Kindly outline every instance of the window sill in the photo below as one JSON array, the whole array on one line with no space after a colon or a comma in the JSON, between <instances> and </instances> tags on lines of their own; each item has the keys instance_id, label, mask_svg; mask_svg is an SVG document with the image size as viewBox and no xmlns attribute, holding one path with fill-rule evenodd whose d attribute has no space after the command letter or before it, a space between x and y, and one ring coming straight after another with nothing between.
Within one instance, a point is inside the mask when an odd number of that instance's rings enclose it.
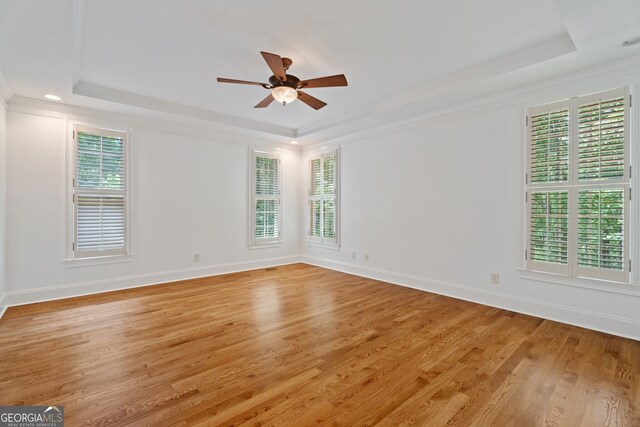
<instances>
[{"instance_id":1,"label":"window sill","mask_svg":"<svg viewBox=\"0 0 640 427\"><path fill-rule=\"evenodd\" d=\"M249 244L248 247L250 250L268 248L282 247L282 242L278 241L273 241L275 242L271 242L259 243Z\"/></svg>"},{"instance_id":2,"label":"window sill","mask_svg":"<svg viewBox=\"0 0 640 427\"><path fill-rule=\"evenodd\" d=\"M338 244L325 244L317 242L308 241L307 244L311 247L323 248L325 249L336 250L336 251L340 249L340 245Z\"/></svg>"},{"instance_id":3,"label":"window sill","mask_svg":"<svg viewBox=\"0 0 640 427\"><path fill-rule=\"evenodd\" d=\"M574 278L552 273L518 269L519 276L523 279L528 280L550 283L593 290L629 295L640 296L640 287L636 284L630 284L597 279L581 278Z\"/></svg>"},{"instance_id":4,"label":"window sill","mask_svg":"<svg viewBox=\"0 0 640 427\"><path fill-rule=\"evenodd\" d=\"M99 257L78 258L74 259L67 259L63 260L64 268L74 268L92 266L111 264L120 263L131 262L133 258L133 254L128 254L126 255L118 255Z\"/></svg>"}]
</instances>

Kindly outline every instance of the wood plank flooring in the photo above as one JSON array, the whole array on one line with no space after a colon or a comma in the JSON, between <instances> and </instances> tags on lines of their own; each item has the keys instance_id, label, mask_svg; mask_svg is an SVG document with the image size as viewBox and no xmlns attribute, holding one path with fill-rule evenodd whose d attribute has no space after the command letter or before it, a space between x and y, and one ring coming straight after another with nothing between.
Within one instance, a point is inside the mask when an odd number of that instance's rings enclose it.
<instances>
[{"instance_id":1,"label":"wood plank flooring","mask_svg":"<svg viewBox=\"0 0 640 427\"><path fill-rule=\"evenodd\" d=\"M640 426L640 342L302 264L286 266L11 308L0 321L0 405L64 405L67 426L174 425L275 425L298 426L314 425L353 426L362 425L497 426Z\"/></svg>"}]
</instances>

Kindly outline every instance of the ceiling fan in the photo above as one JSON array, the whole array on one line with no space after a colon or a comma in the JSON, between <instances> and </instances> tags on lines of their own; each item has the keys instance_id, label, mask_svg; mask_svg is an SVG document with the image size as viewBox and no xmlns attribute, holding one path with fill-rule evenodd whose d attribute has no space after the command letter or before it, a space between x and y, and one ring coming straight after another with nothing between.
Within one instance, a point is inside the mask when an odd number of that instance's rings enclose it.
<instances>
[{"instance_id":1,"label":"ceiling fan","mask_svg":"<svg viewBox=\"0 0 640 427\"><path fill-rule=\"evenodd\" d=\"M293 62L291 59L282 57L278 55L266 52L260 52L267 63L273 74L269 79L269 83L264 83L232 79L224 78L217 78L218 82L261 86L272 91L269 95L253 108L265 108L275 100L284 105L298 99L316 110L320 109L328 104L300 90L306 88L347 86L348 84L345 76L342 74L311 79L301 81L298 77L286 73Z\"/></svg>"}]
</instances>

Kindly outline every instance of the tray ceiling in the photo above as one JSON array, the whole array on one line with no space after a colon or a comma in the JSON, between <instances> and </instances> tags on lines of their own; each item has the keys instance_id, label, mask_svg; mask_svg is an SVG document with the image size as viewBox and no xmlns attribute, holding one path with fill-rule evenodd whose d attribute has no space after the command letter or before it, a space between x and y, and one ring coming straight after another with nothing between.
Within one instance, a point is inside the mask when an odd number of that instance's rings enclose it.
<instances>
[{"instance_id":1,"label":"tray ceiling","mask_svg":"<svg viewBox=\"0 0 640 427\"><path fill-rule=\"evenodd\" d=\"M616 10L597 0L541 0L534 2L516 2L512 0L404 1L363 0L310 2L273 1L213 2L209 0L162 1L156 0L108 0L43 2L36 0L0 0L0 68L14 94L40 99L44 93L58 93L66 103L128 112L140 109L175 114L292 137L312 133L317 129L351 121L377 111L384 121L384 111L397 103L418 102L429 98L432 105L446 105L451 91L461 90L475 96L486 90L505 89L490 80L510 72L509 85L525 84L555 72L564 72L639 53L638 47L622 48L621 41L640 34L640 1L618 0ZM266 82L270 72L259 53L261 49L294 59L289 73L305 78L344 73L350 82L347 88L316 88L307 91L329 104L317 112L298 101L283 107L275 103L263 110L252 107L269 93L258 86L223 85L214 80L219 76Z\"/></svg>"}]
</instances>

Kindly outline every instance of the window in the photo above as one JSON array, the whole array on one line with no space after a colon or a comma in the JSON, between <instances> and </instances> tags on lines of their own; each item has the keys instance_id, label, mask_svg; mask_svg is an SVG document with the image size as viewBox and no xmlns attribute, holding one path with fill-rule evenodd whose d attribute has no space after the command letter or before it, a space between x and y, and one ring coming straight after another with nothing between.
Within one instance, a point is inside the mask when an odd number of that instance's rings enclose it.
<instances>
[{"instance_id":1,"label":"window","mask_svg":"<svg viewBox=\"0 0 640 427\"><path fill-rule=\"evenodd\" d=\"M529 109L528 117L528 171L526 176L527 194L527 245L525 256L530 270L543 271L572 276L628 283L630 266L629 248L630 153L629 130L629 88L623 88Z\"/></svg>"},{"instance_id":2,"label":"window","mask_svg":"<svg viewBox=\"0 0 640 427\"><path fill-rule=\"evenodd\" d=\"M309 163L309 190L308 213L308 241L329 245L337 245L337 176L338 170L337 163L338 157L336 151L311 157Z\"/></svg>"},{"instance_id":3,"label":"window","mask_svg":"<svg viewBox=\"0 0 640 427\"><path fill-rule=\"evenodd\" d=\"M74 223L74 235L73 248L74 258L100 257L125 254L127 246L127 218L126 133L117 131L79 126L74 126L74 139L75 163L73 185Z\"/></svg>"},{"instance_id":4,"label":"window","mask_svg":"<svg viewBox=\"0 0 640 427\"><path fill-rule=\"evenodd\" d=\"M280 182L281 178L280 159L279 154L261 152L253 150L251 157L251 212L250 245L272 245L281 241L281 197Z\"/></svg>"}]
</instances>

